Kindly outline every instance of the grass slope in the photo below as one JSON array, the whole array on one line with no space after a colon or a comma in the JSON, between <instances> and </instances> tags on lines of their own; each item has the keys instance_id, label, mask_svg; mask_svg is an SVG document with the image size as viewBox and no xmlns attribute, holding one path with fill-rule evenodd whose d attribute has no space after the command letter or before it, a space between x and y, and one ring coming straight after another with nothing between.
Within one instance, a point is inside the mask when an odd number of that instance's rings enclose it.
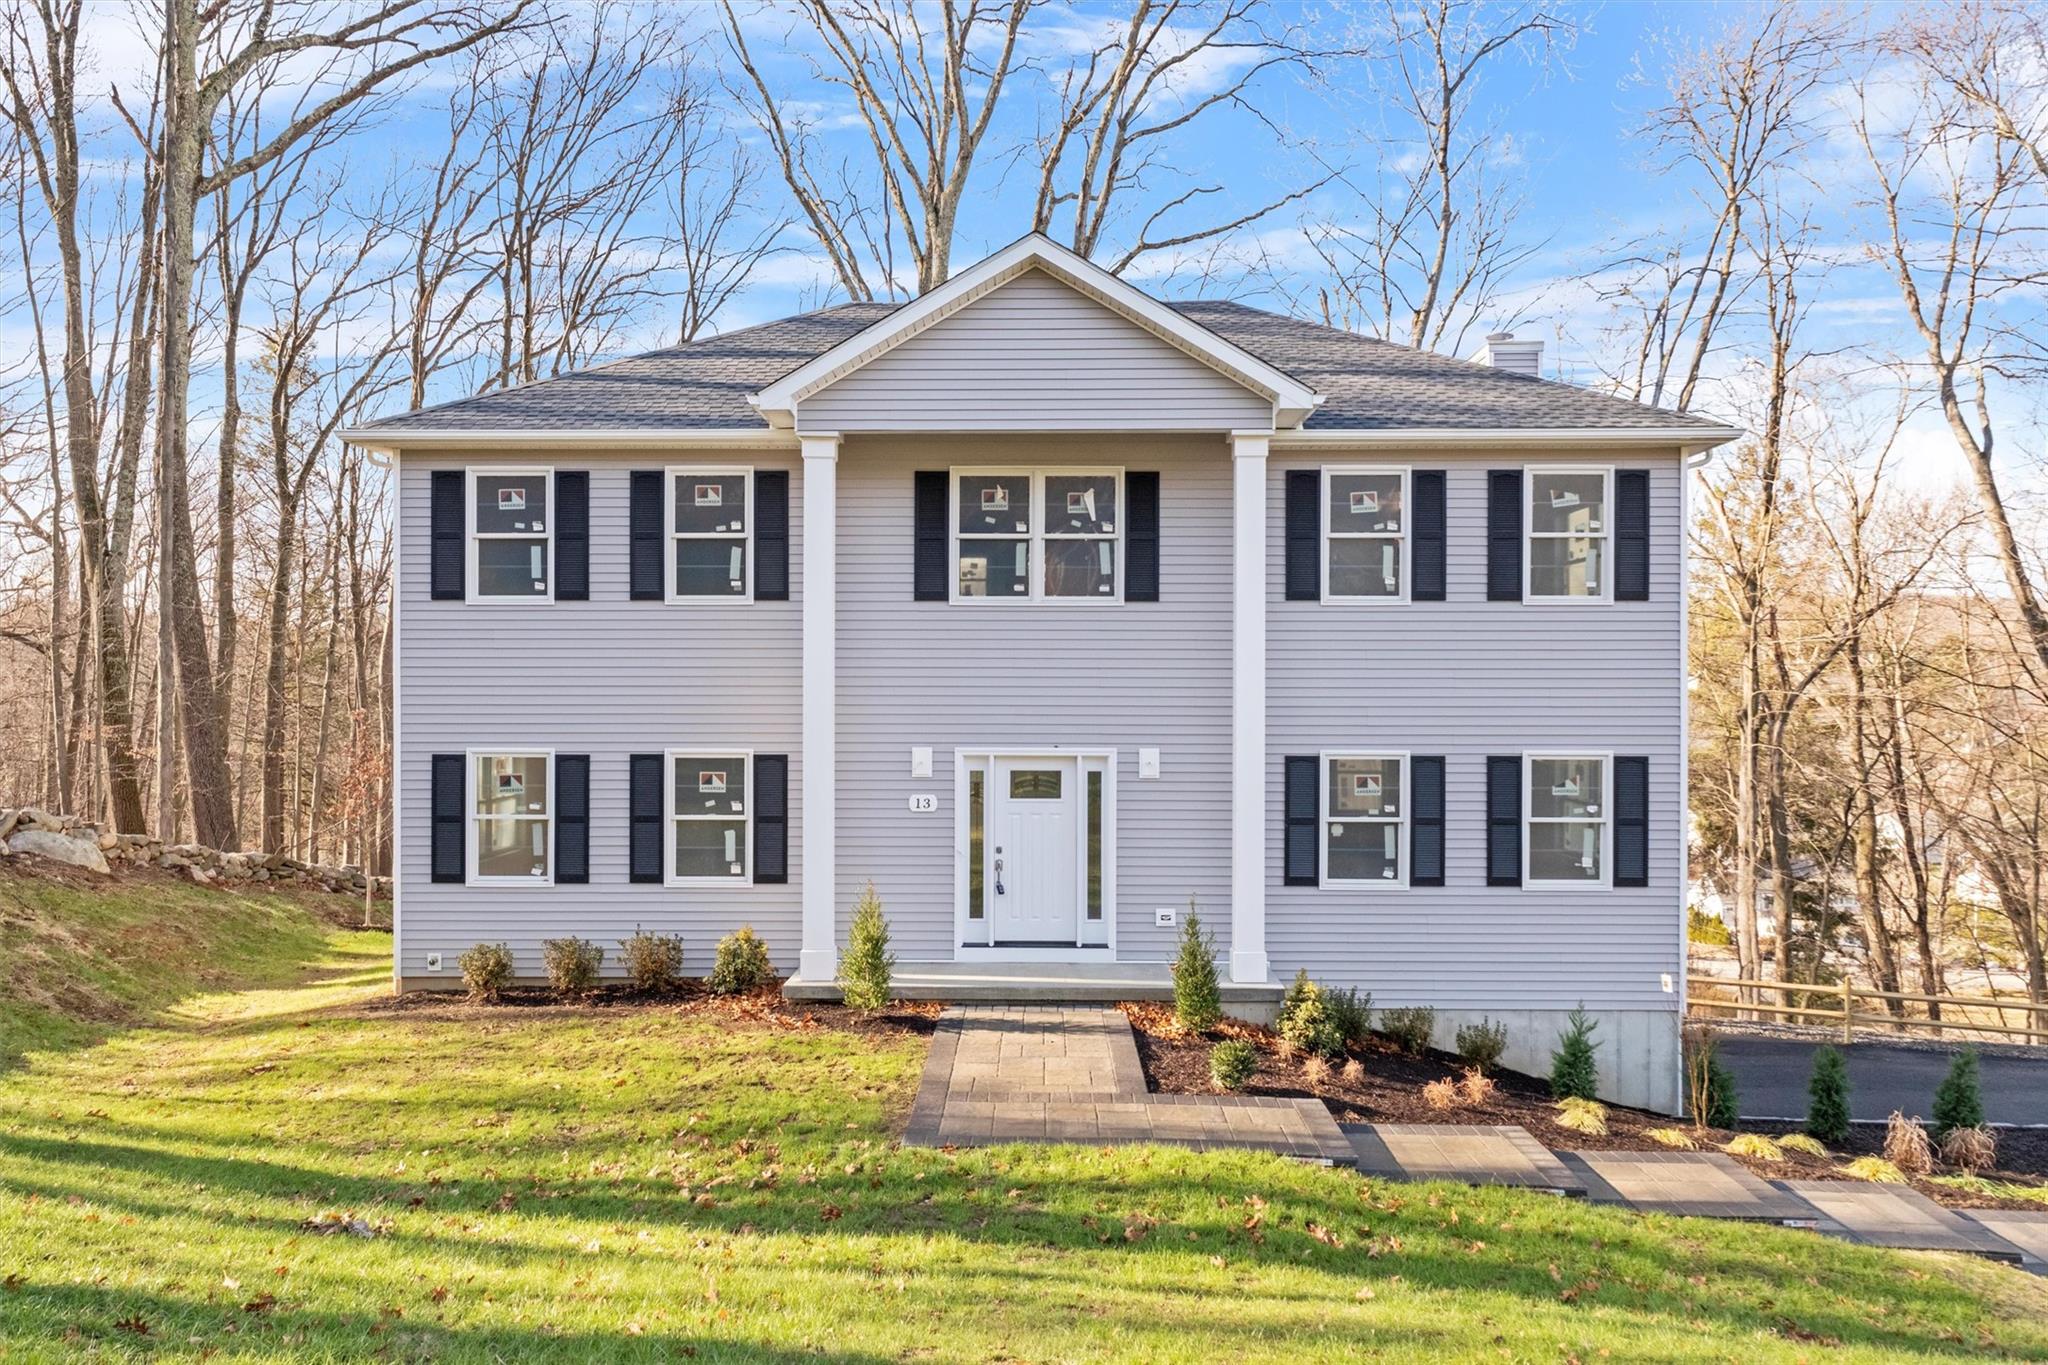
<instances>
[{"instance_id":1,"label":"grass slope","mask_svg":"<svg viewBox=\"0 0 2048 1365\"><path fill-rule=\"evenodd\" d=\"M378 1009L368 1005L385 966L377 940L334 933L313 952L329 965L310 979L186 1002L173 1022L31 1059L0 1082L0 1359L293 1361L1044 1360L1950 1360L2048 1356L2048 1283L1975 1261L1881 1253L1791 1231L1636 1217L1535 1196L1447 1187L1398 1187L1248 1154L1200 1155L1167 1149L1013 1148L954 1153L896 1150L890 1136L923 1059L916 1037L782 1027L717 1009ZM378 1236L318 1235L301 1224L329 1210L381 1227Z\"/></svg>"}]
</instances>

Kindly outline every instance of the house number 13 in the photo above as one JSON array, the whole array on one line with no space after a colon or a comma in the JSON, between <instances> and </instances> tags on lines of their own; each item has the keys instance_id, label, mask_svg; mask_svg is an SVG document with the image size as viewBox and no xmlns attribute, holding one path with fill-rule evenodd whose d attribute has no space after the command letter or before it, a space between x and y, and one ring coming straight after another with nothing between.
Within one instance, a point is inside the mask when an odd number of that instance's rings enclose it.
<instances>
[{"instance_id":1,"label":"house number 13","mask_svg":"<svg viewBox=\"0 0 2048 1365\"><path fill-rule=\"evenodd\" d=\"M938 808L938 800L935 794L913 794L908 797L908 810L913 813L935 813Z\"/></svg>"}]
</instances>

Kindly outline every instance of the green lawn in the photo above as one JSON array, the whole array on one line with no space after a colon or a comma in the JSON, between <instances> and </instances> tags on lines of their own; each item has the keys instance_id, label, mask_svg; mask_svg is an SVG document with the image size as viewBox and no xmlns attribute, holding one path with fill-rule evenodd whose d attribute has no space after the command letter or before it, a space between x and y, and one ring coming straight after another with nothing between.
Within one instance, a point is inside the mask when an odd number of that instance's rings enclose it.
<instances>
[{"instance_id":1,"label":"green lawn","mask_svg":"<svg viewBox=\"0 0 2048 1365\"><path fill-rule=\"evenodd\" d=\"M0 1360L1143 1360L1908 1360L2048 1357L2048 1283L1978 1262L1868 1251L1789 1231L1634 1217L1533 1196L1379 1184L1248 1154L1203 1156L1165 1149L1007 1149L949 1154L891 1147L923 1055L920 1039L789 1029L701 1011L367 1010L387 971L384 939L301 927L315 972L225 995L188 999L160 1024L34 1053L0 1080ZM316 1235L300 1225L327 1210L362 1218L378 1236Z\"/></svg>"}]
</instances>

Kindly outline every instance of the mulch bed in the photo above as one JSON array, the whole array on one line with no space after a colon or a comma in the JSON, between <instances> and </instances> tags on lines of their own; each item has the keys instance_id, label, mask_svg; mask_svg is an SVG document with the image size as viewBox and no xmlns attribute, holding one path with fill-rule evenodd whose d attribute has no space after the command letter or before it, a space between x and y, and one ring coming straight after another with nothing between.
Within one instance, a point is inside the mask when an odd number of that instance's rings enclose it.
<instances>
[{"instance_id":1,"label":"mulch bed","mask_svg":"<svg viewBox=\"0 0 2048 1365\"><path fill-rule=\"evenodd\" d=\"M1351 1052L1364 1068L1362 1078L1348 1082L1336 1068L1325 1080L1312 1084L1303 1075L1303 1058L1283 1056L1280 1038L1270 1030L1228 1019L1208 1037L1180 1034L1169 1005L1129 1002L1119 1006L1131 1021L1150 1090L1173 1094L1214 1094L1208 1057L1215 1042L1226 1037L1250 1040L1259 1050L1259 1069L1238 1094L1322 1100L1338 1121L1422 1124L1519 1125L1545 1146L1566 1151L1667 1151L1672 1149L1644 1135L1650 1129L1683 1128L1703 1150L1717 1150L1735 1134L1718 1130L1693 1130L1685 1120L1616 1105L1607 1106L1607 1136L1593 1136L1560 1126L1546 1080L1497 1069L1492 1096L1479 1104L1462 1099L1451 1108L1433 1107L1424 1097L1424 1087L1433 1081L1459 1081L1467 1067L1459 1057L1433 1050L1415 1058L1378 1036ZM1999 1158L2008 1169L1985 1173L1992 1179L2027 1185L2043 1184L2037 1173L2048 1170L2048 1132L2002 1130ZM1735 1158L1759 1176L1774 1179L1852 1179L1834 1163L1787 1152L1785 1161L1775 1163ZM1936 1202L1953 1207L2041 1209L2043 1204L2005 1199L1915 1179L1914 1186ZM1859 1124L1841 1150L1849 1156L1882 1152L1883 1129ZM1777 1134L1793 1130L1787 1126L1756 1125L1756 1131Z\"/></svg>"},{"instance_id":2,"label":"mulch bed","mask_svg":"<svg viewBox=\"0 0 2048 1365\"><path fill-rule=\"evenodd\" d=\"M402 1013L414 1016L474 1019L508 1011L550 1011L560 1014L632 1012L663 1012L706 1015L734 1025L789 1029L828 1029L845 1032L932 1035L944 1006L943 1002L895 1001L882 1011L866 1012L831 1003L787 1001L776 985L741 995L719 995L709 992L700 981L685 981L673 992L646 992L619 985L605 985L574 1001L543 987L515 987L492 1003L474 1002L458 991L418 991L376 998L359 1007L365 1013Z\"/></svg>"}]
</instances>

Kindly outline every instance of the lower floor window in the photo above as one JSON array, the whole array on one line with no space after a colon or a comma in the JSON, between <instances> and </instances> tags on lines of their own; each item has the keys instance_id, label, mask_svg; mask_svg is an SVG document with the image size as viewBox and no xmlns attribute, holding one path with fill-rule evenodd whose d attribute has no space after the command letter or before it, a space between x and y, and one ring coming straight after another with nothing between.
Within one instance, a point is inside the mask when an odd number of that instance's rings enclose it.
<instances>
[{"instance_id":1,"label":"lower floor window","mask_svg":"<svg viewBox=\"0 0 2048 1365\"><path fill-rule=\"evenodd\" d=\"M1404 797L1405 755L1334 754L1325 756L1322 881L1328 882L1357 882L1396 887L1406 882L1402 857L1408 813Z\"/></svg>"},{"instance_id":2,"label":"lower floor window","mask_svg":"<svg viewBox=\"0 0 2048 1365\"><path fill-rule=\"evenodd\" d=\"M550 875L551 835L551 755L546 753L475 754L472 764L474 789L472 805L474 831L472 876L482 880L546 880Z\"/></svg>"},{"instance_id":3,"label":"lower floor window","mask_svg":"<svg viewBox=\"0 0 2048 1365\"><path fill-rule=\"evenodd\" d=\"M743 752L671 751L670 756L670 881L745 881L749 875L750 862L748 801L751 756Z\"/></svg>"},{"instance_id":4,"label":"lower floor window","mask_svg":"<svg viewBox=\"0 0 2048 1365\"><path fill-rule=\"evenodd\" d=\"M1596 884L1605 881L1608 813L1606 795L1608 759L1604 756L1529 755L1525 760L1527 795L1526 880L1531 883Z\"/></svg>"}]
</instances>

